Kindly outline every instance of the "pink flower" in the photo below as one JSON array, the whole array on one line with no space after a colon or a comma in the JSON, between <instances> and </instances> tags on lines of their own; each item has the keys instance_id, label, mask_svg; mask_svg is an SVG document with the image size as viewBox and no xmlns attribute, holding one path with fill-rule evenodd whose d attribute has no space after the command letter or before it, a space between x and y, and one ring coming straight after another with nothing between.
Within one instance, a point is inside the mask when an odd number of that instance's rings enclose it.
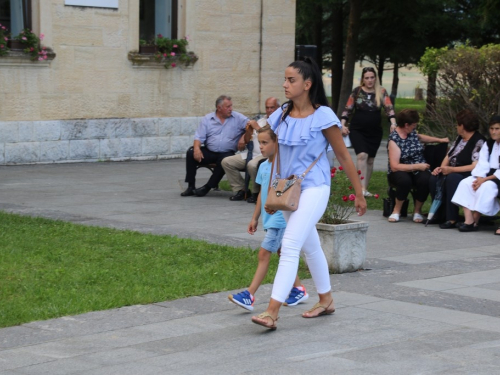
<instances>
[{"instance_id":1,"label":"pink flower","mask_svg":"<svg viewBox=\"0 0 500 375\"><path fill-rule=\"evenodd\" d=\"M5 41L8 41L8 38L6 37L4 37Z\"/></svg>"},{"instance_id":2,"label":"pink flower","mask_svg":"<svg viewBox=\"0 0 500 375\"><path fill-rule=\"evenodd\" d=\"M44 55L43 58L45 60L47 60L48 56L46 55Z\"/></svg>"},{"instance_id":3,"label":"pink flower","mask_svg":"<svg viewBox=\"0 0 500 375\"><path fill-rule=\"evenodd\" d=\"M349 197L349 199L350 201L354 201L355 199L355 195L354 194L350 194Z\"/></svg>"},{"instance_id":4,"label":"pink flower","mask_svg":"<svg viewBox=\"0 0 500 375\"><path fill-rule=\"evenodd\" d=\"M4 45L2 44L0 44L0 48L4 48Z\"/></svg>"},{"instance_id":5,"label":"pink flower","mask_svg":"<svg viewBox=\"0 0 500 375\"><path fill-rule=\"evenodd\" d=\"M175 52L170 52L172 53L169 55L174 56L176 55Z\"/></svg>"},{"instance_id":6,"label":"pink flower","mask_svg":"<svg viewBox=\"0 0 500 375\"><path fill-rule=\"evenodd\" d=\"M23 40L27 40L27 38L23 36L21 39Z\"/></svg>"},{"instance_id":7,"label":"pink flower","mask_svg":"<svg viewBox=\"0 0 500 375\"><path fill-rule=\"evenodd\" d=\"M335 177L335 173L333 172L331 172L331 178L334 178Z\"/></svg>"},{"instance_id":8,"label":"pink flower","mask_svg":"<svg viewBox=\"0 0 500 375\"><path fill-rule=\"evenodd\" d=\"M158 38L162 38L163 37L162 34L158 34L157 36Z\"/></svg>"},{"instance_id":9,"label":"pink flower","mask_svg":"<svg viewBox=\"0 0 500 375\"><path fill-rule=\"evenodd\" d=\"M168 55L165 53L162 55L165 57Z\"/></svg>"},{"instance_id":10,"label":"pink flower","mask_svg":"<svg viewBox=\"0 0 500 375\"><path fill-rule=\"evenodd\" d=\"M379 198L379 194L374 194L375 199L378 199Z\"/></svg>"},{"instance_id":11,"label":"pink flower","mask_svg":"<svg viewBox=\"0 0 500 375\"><path fill-rule=\"evenodd\" d=\"M173 46L173 48L177 48L178 47L175 43Z\"/></svg>"},{"instance_id":12,"label":"pink flower","mask_svg":"<svg viewBox=\"0 0 500 375\"><path fill-rule=\"evenodd\" d=\"M40 41L43 41L44 37L44 34L40 34L39 39L40 37Z\"/></svg>"},{"instance_id":13,"label":"pink flower","mask_svg":"<svg viewBox=\"0 0 500 375\"><path fill-rule=\"evenodd\" d=\"M33 51L35 49L32 47L30 47L30 51Z\"/></svg>"},{"instance_id":14,"label":"pink flower","mask_svg":"<svg viewBox=\"0 0 500 375\"><path fill-rule=\"evenodd\" d=\"M348 197L344 195L342 198L345 203L348 199Z\"/></svg>"},{"instance_id":15,"label":"pink flower","mask_svg":"<svg viewBox=\"0 0 500 375\"><path fill-rule=\"evenodd\" d=\"M42 61L43 59L44 58L40 57L39 56L38 61Z\"/></svg>"},{"instance_id":16,"label":"pink flower","mask_svg":"<svg viewBox=\"0 0 500 375\"><path fill-rule=\"evenodd\" d=\"M176 67L176 64L174 63L171 64L172 67Z\"/></svg>"},{"instance_id":17,"label":"pink flower","mask_svg":"<svg viewBox=\"0 0 500 375\"><path fill-rule=\"evenodd\" d=\"M362 180L365 178L362 176L359 178Z\"/></svg>"}]
</instances>

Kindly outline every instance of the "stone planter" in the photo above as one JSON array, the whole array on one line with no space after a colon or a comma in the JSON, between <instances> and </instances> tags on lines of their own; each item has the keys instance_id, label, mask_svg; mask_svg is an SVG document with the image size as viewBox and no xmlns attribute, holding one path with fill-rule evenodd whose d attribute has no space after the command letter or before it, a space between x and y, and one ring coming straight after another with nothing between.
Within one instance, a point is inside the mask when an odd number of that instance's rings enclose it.
<instances>
[{"instance_id":1,"label":"stone planter","mask_svg":"<svg viewBox=\"0 0 500 375\"><path fill-rule=\"evenodd\" d=\"M322 248L325 254L328 264L329 269L331 273L339 273L354 272L363 268L363 264L366 258L366 236L369 224L368 222L358 221L351 221L345 224L326 224L318 223L316 226L320 239Z\"/></svg>"}]
</instances>

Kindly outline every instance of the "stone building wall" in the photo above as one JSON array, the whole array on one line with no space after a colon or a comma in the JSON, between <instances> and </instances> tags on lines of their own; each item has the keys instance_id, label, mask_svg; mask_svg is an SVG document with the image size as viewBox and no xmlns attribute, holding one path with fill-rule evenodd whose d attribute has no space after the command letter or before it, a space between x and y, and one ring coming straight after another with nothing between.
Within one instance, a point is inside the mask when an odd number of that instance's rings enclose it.
<instances>
[{"instance_id":1,"label":"stone building wall","mask_svg":"<svg viewBox=\"0 0 500 375\"><path fill-rule=\"evenodd\" d=\"M261 27L261 0L179 0L179 38L189 35L189 48L200 57L192 68L168 68L133 65L126 55L139 48L139 0L119 0L119 10L112 9L64 6L64 0L48 0L34 4L34 32L46 34L43 44L53 49L57 56L50 62L30 62L16 63L0 57L0 164L8 164L94 160L119 160L123 158L178 157L177 137L182 137L182 148L191 142L199 117L214 110L216 96L223 94L232 96L235 110L250 116L264 111L265 97L276 96L283 101L282 85L284 68L294 59L295 0L263 0L262 27L262 60L260 53ZM116 132L118 123L129 129L124 134ZM175 129L170 135L164 132L165 126Z\"/></svg>"}]
</instances>

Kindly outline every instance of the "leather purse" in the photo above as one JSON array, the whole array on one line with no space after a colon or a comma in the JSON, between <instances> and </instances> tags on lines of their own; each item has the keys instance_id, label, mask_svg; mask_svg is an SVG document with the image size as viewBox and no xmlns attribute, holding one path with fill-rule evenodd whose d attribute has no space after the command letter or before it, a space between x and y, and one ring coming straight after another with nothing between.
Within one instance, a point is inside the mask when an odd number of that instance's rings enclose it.
<instances>
[{"instance_id":1,"label":"leather purse","mask_svg":"<svg viewBox=\"0 0 500 375\"><path fill-rule=\"evenodd\" d=\"M301 190L301 184L306 175L321 157L322 153L312 162L305 172L298 176L294 174L284 179L280 178L279 144L276 141L276 150L272 165L268 190L268 194L265 205L268 208L275 211L281 210L282 211L295 211L298 209ZM276 167L276 178L272 181L272 173L274 170L275 161L277 162Z\"/></svg>"}]
</instances>

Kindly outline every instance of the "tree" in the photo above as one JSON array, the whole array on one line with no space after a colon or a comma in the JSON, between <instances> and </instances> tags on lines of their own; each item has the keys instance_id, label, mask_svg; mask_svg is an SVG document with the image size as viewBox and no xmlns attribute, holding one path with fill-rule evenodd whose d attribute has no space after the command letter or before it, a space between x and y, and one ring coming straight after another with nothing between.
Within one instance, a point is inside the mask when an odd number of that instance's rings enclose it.
<instances>
[{"instance_id":1,"label":"tree","mask_svg":"<svg viewBox=\"0 0 500 375\"><path fill-rule=\"evenodd\" d=\"M437 74L437 89L441 94L433 107L429 108L424 117L424 121L427 129L443 133L451 137L456 136L455 117L460 110L469 109L475 113L480 120L481 126L480 130L484 135L488 132L487 124L491 116L500 112L500 44L492 44L477 48L463 44L453 49L443 48L438 50L434 49L428 49L420 61L420 65L426 74Z\"/></svg>"},{"instance_id":2,"label":"tree","mask_svg":"<svg viewBox=\"0 0 500 375\"><path fill-rule=\"evenodd\" d=\"M360 21L362 10L362 0L349 0L350 7L348 28L347 32L344 71L343 71L341 88L339 104L337 108L337 112L341 112L343 109L352 90L352 85L354 74L354 70L356 59Z\"/></svg>"}]
</instances>

